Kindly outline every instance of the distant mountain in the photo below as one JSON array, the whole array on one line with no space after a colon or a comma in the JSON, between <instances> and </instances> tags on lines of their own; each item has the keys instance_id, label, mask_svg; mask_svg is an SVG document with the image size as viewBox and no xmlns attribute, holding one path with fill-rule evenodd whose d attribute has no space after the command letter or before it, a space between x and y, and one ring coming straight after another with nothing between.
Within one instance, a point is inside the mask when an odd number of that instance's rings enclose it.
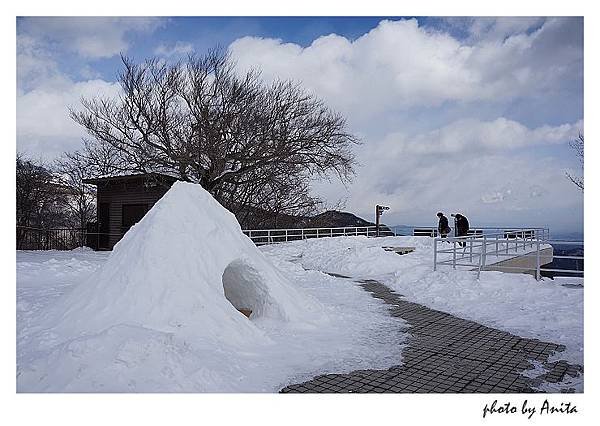
<instances>
[{"instance_id":1,"label":"distant mountain","mask_svg":"<svg viewBox=\"0 0 600 426\"><path fill-rule=\"evenodd\" d=\"M314 216L270 215L266 214L261 217L262 220L253 227L245 227L245 229L285 229L314 228L329 228L352 227L360 227L375 226L375 223L368 221L349 212L333 210L329 210ZM393 233L387 226L381 224L381 232L388 233Z\"/></svg>"},{"instance_id":2,"label":"distant mountain","mask_svg":"<svg viewBox=\"0 0 600 426\"><path fill-rule=\"evenodd\" d=\"M351 213L333 210L330 210L309 218L308 217L307 223L308 227L348 227L375 226L375 224L365 220Z\"/></svg>"},{"instance_id":3,"label":"distant mountain","mask_svg":"<svg viewBox=\"0 0 600 426\"><path fill-rule=\"evenodd\" d=\"M312 228L328 228L351 227L360 227L375 226L375 223L367 221L351 213L333 210L330 210L309 218L307 218L306 225L305 227ZM393 231L389 229L386 225L380 223L380 232L384 234L393 234Z\"/></svg>"},{"instance_id":4,"label":"distant mountain","mask_svg":"<svg viewBox=\"0 0 600 426\"><path fill-rule=\"evenodd\" d=\"M575 242L584 240L584 236L583 232L554 232L550 229L550 235L552 239L558 240Z\"/></svg>"}]
</instances>

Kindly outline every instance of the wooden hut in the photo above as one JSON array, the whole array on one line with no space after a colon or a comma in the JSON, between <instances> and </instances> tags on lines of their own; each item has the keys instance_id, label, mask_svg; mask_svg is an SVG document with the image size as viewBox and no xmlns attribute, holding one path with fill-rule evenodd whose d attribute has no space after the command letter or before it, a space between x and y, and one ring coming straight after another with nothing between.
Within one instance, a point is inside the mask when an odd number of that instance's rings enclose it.
<instances>
[{"instance_id":1,"label":"wooden hut","mask_svg":"<svg viewBox=\"0 0 600 426\"><path fill-rule=\"evenodd\" d=\"M111 250L133 224L137 223L146 213L166 192L178 178L158 173L150 173L146 174L135 174L119 176L113 176L85 179L84 183L97 185L97 231L89 233L89 238L95 239L93 246L100 250Z\"/></svg>"}]
</instances>

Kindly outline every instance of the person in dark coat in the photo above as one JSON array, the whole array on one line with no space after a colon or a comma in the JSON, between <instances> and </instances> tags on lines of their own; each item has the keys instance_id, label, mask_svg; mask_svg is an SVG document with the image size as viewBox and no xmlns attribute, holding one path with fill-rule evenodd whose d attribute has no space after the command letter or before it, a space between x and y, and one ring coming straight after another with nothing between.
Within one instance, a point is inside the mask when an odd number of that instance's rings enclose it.
<instances>
[{"instance_id":1,"label":"person in dark coat","mask_svg":"<svg viewBox=\"0 0 600 426\"><path fill-rule=\"evenodd\" d=\"M439 218L438 229L438 234L443 238L445 238L451 231L451 230L448 224L448 219L446 218L442 212L437 212L437 217Z\"/></svg>"},{"instance_id":2,"label":"person in dark coat","mask_svg":"<svg viewBox=\"0 0 600 426\"><path fill-rule=\"evenodd\" d=\"M467 218L463 215L457 213L457 214L452 215L455 219L455 228L457 237L467 236L469 229L469 223ZM459 243L462 247L466 247L466 241L460 241Z\"/></svg>"}]
</instances>

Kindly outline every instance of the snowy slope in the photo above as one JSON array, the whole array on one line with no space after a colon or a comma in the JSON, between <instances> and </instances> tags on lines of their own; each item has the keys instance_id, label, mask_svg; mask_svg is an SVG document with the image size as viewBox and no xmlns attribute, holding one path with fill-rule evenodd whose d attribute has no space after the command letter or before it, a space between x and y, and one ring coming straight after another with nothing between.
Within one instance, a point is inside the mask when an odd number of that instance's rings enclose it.
<instances>
[{"instance_id":1,"label":"snowy slope","mask_svg":"<svg viewBox=\"0 0 600 426\"><path fill-rule=\"evenodd\" d=\"M530 275L483 271L478 281L475 271L454 270L450 267L442 267L434 273L432 263L433 239L428 237L387 237L378 239L362 237L339 237L307 240L264 247L263 251L268 254L292 257L296 257L304 268L341 274L357 278L369 278L376 279L413 301L525 337L536 338L566 345L567 349L558 357L583 365L583 287L563 286L559 280L544 279L538 282ZM415 247L415 252L404 255L383 251L382 246Z\"/></svg>"}]
</instances>

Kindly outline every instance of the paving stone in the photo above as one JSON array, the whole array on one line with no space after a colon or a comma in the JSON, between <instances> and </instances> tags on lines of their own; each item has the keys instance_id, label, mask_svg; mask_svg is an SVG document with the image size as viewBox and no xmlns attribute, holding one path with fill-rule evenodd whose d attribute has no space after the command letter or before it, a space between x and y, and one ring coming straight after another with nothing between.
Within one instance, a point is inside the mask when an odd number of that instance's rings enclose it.
<instances>
[{"instance_id":1,"label":"paving stone","mask_svg":"<svg viewBox=\"0 0 600 426\"><path fill-rule=\"evenodd\" d=\"M380 392L415 393L464 393L487 392L532 393L532 380L520 374L525 370L533 368L532 360L542 361L550 371L542 378L548 381L561 381L567 373L573 377L584 371L583 367L562 361L546 364L550 354L564 350L564 346L535 339L526 339L411 302L406 301L382 284L374 280L360 280L361 286L375 297L390 305L389 315L402 318L408 323L409 327L404 324L398 326L400 331L409 333L410 337L402 352L403 364L384 370L359 370L346 374L325 374L301 384L290 385L282 389L281 393L334 392L351 393Z\"/></svg>"}]
</instances>

